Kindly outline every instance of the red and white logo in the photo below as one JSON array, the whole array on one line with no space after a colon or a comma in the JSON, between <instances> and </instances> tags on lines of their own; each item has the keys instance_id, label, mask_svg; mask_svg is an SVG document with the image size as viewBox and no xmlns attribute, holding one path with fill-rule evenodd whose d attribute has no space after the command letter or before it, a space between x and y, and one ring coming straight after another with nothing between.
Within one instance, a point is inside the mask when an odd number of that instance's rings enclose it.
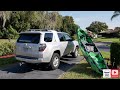
<instances>
[{"instance_id":1,"label":"red and white logo","mask_svg":"<svg viewBox=\"0 0 120 90\"><path fill-rule=\"evenodd\" d=\"M111 78L118 78L119 77L119 73L118 69L111 69Z\"/></svg>"},{"instance_id":2,"label":"red and white logo","mask_svg":"<svg viewBox=\"0 0 120 90\"><path fill-rule=\"evenodd\" d=\"M118 69L118 74L120 79L120 69Z\"/></svg>"}]
</instances>

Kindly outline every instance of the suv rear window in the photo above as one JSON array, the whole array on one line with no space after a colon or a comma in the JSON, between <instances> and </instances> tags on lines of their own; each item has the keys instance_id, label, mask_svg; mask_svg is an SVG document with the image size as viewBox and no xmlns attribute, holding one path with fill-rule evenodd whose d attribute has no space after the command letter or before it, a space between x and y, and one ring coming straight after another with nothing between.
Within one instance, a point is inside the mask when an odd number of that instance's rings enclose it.
<instances>
[{"instance_id":1,"label":"suv rear window","mask_svg":"<svg viewBox=\"0 0 120 90\"><path fill-rule=\"evenodd\" d=\"M22 43L31 43L38 44L40 40L40 34L31 34L25 33L27 34L20 34L20 36L17 41L17 42Z\"/></svg>"}]
</instances>

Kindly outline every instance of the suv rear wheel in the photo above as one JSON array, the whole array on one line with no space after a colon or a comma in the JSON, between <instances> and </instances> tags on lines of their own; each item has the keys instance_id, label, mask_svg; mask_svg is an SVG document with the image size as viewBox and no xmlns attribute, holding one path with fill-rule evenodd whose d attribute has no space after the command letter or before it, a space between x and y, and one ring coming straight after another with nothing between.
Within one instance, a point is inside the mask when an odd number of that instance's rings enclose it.
<instances>
[{"instance_id":1,"label":"suv rear wheel","mask_svg":"<svg viewBox=\"0 0 120 90\"><path fill-rule=\"evenodd\" d=\"M59 67L60 63L60 55L58 53L54 53L49 64L49 68L53 70L57 69Z\"/></svg>"},{"instance_id":2,"label":"suv rear wheel","mask_svg":"<svg viewBox=\"0 0 120 90\"><path fill-rule=\"evenodd\" d=\"M73 53L72 52L72 57L75 58L79 57L78 56L78 51L77 47Z\"/></svg>"}]
</instances>

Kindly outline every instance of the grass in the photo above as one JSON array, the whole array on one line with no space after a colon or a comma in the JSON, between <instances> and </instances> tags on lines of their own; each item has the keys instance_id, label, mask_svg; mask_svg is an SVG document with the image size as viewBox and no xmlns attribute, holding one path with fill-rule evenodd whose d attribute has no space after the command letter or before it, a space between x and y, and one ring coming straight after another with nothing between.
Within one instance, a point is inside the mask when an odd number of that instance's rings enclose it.
<instances>
[{"instance_id":1,"label":"grass","mask_svg":"<svg viewBox=\"0 0 120 90\"><path fill-rule=\"evenodd\" d=\"M65 73L62 75L61 75L59 79L103 79L102 75L99 74L92 70L91 67L86 60L82 60L82 62L81 60L79 64L77 64L70 69ZM107 63L110 64L110 60L109 60L110 58L110 52L101 51L102 56L104 57L106 62L107 62L108 59L109 62ZM81 50L80 49L79 52L81 56L82 54Z\"/></svg>"},{"instance_id":2,"label":"grass","mask_svg":"<svg viewBox=\"0 0 120 90\"><path fill-rule=\"evenodd\" d=\"M98 79L102 78L102 76L91 69L90 65L88 64L86 60L83 60L79 63L81 64L78 64L73 67L69 70L67 70L69 71L65 73L58 79Z\"/></svg>"},{"instance_id":3,"label":"grass","mask_svg":"<svg viewBox=\"0 0 120 90\"><path fill-rule=\"evenodd\" d=\"M118 42L119 40L119 38L97 38L92 40L95 42Z\"/></svg>"},{"instance_id":4,"label":"grass","mask_svg":"<svg viewBox=\"0 0 120 90\"><path fill-rule=\"evenodd\" d=\"M12 57L10 58L0 58L0 67L4 66L5 65L12 64L18 62L15 58L16 57Z\"/></svg>"},{"instance_id":5,"label":"grass","mask_svg":"<svg viewBox=\"0 0 120 90\"><path fill-rule=\"evenodd\" d=\"M83 55L80 49L78 51L80 55L80 56L84 56Z\"/></svg>"},{"instance_id":6,"label":"grass","mask_svg":"<svg viewBox=\"0 0 120 90\"><path fill-rule=\"evenodd\" d=\"M108 63L108 65L111 65L110 58L110 52L100 51L102 55L105 60L106 63Z\"/></svg>"},{"instance_id":7,"label":"grass","mask_svg":"<svg viewBox=\"0 0 120 90\"><path fill-rule=\"evenodd\" d=\"M111 59L110 58L110 52L100 51L103 57L107 60Z\"/></svg>"},{"instance_id":8,"label":"grass","mask_svg":"<svg viewBox=\"0 0 120 90\"><path fill-rule=\"evenodd\" d=\"M109 47L112 45L110 44L105 45Z\"/></svg>"},{"instance_id":9,"label":"grass","mask_svg":"<svg viewBox=\"0 0 120 90\"><path fill-rule=\"evenodd\" d=\"M99 74L92 70L90 66L86 60L83 60L80 62L81 63L76 65L70 69L65 73L58 78L60 79L104 79L102 75ZM120 75L119 78L115 78L118 79L120 79ZM109 78L107 79L111 79L113 78Z\"/></svg>"}]
</instances>

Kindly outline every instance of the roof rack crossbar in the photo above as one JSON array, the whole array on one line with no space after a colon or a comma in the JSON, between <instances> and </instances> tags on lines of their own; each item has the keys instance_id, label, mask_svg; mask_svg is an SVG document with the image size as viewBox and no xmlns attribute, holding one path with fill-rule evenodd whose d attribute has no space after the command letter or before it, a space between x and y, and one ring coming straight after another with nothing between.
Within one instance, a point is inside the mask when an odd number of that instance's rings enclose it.
<instances>
[{"instance_id":1,"label":"roof rack crossbar","mask_svg":"<svg viewBox=\"0 0 120 90\"><path fill-rule=\"evenodd\" d=\"M49 31L46 29L30 29L27 31Z\"/></svg>"}]
</instances>

